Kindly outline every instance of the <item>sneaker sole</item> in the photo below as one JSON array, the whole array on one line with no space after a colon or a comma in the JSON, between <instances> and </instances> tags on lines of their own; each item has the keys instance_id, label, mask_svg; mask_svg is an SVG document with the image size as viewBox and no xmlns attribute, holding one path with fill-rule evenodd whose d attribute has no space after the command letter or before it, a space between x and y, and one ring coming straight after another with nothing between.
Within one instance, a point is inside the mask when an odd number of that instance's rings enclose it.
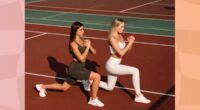
<instances>
[{"instance_id":1,"label":"sneaker sole","mask_svg":"<svg viewBox=\"0 0 200 110\"><path fill-rule=\"evenodd\" d=\"M40 90L41 88L39 84L36 84L35 87L38 92L39 92L39 96L42 97L46 97L46 95L42 95L40 94Z\"/></svg>"},{"instance_id":2,"label":"sneaker sole","mask_svg":"<svg viewBox=\"0 0 200 110\"><path fill-rule=\"evenodd\" d=\"M98 107L103 107L105 105L101 106L95 105L91 103L87 103L90 105Z\"/></svg>"},{"instance_id":3,"label":"sneaker sole","mask_svg":"<svg viewBox=\"0 0 200 110\"><path fill-rule=\"evenodd\" d=\"M146 102L136 101L135 102L139 103L148 104L152 102Z\"/></svg>"}]
</instances>

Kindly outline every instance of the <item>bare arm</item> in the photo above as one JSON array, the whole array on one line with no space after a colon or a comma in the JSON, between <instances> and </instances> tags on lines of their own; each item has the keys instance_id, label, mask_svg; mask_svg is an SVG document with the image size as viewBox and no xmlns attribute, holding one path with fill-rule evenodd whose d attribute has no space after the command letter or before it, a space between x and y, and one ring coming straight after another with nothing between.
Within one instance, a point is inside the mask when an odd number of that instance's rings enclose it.
<instances>
[{"instance_id":1,"label":"bare arm","mask_svg":"<svg viewBox=\"0 0 200 110\"><path fill-rule=\"evenodd\" d=\"M96 51L94 47L92 45L90 48L91 53L95 55L96 55Z\"/></svg>"},{"instance_id":2,"label":"bare arm","mask_svg":"<svg viewBox=\"0 0 200 110\"><path fill-rule=\"evenodd\" d=\"M95 48L91 45L90 46L90 52L95 55L96 53L96 52ZM84 46L85 44L86 43L89 41L90 43L90 40L83 40L84 42Z\"/></svg>"},{"instance_id":3,"label":"bare arm","mask_svg":"<svg viewBox=\"0 0 200 110\"><path fill-rule=\"evenodd\" d=\"M72 50L80 62L85 62L90 48L90 44L88 44L88 45L83 53L81 54L78 48L78 45L74 42L73 41L70 45L72 48Z\"/></svg>"},{"instance_id":4,"label":"bare arm","mask_svg":"<svg viewBox=\"0 0 200 110\"><path fill-rule=\"evenodd\" d=\"M128 48L128 52L130 52L133 46L131 45L129 49Z\"/></svg>"},{"instance_id":5,"label":"bare arm","mask_svg":"<svg viewBox=\"0 0 200 110\"><path fill-rule=\"evenodd\" d=\"M133 36L129 36L127 39L128 41L132 39L134 41L135 41L135 37ZM128 52L130 52L133 46L134 45L130 46L130 49L129 47Z\"/></svg>"},{"instance_id":6,"label":"bare arm","mask_svg":"<svg viewBox=\"0 0 200 110\"><path fill-rule=\"evenodd\" d=\"M113 48L120 56L124 56L132 45L134 43L132 42L134 41L130 40L127 45L124 49L120 49L117 43L117 42L114 37L110 37L110 39L109 39L111 44Z\"/></svg>"}]
</instances>

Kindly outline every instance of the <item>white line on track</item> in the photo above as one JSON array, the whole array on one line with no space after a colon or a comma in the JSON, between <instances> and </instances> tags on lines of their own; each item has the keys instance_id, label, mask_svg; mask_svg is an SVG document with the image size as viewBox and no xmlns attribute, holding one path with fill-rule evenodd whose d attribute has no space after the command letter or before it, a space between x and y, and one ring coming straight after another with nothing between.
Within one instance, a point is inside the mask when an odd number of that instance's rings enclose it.
<instances>
[{"instance_id":1,"label":"white line on track","mask_svg":"<svg viewBox=\"0 0 200 110\"><path fill-rule=\"evenodd\" d=\"M85 9L81 8L76 8L62 7L49 6L45 6L33 5L26 5L29 6L36 7L47 8L62 9L67 9L74 10L85 11L83 10L88 11L99 12L103 12L110 13L108 12L113 13L120 13L119 11L105 10L90 9L83 8ZM169 15L161 14L147 13L134 12L120 12L122 13L127 14L131 14L146 15L160 16L164 16L173 17L176 15Z\"/></svg>"},{"instance_id":2,"label":"white line on track","mask_svg":"<svg viewBox=\"0 0 200 110\"><path fill-rule=\"evenodd\" d=\"M25 40L29 40L35 38L40 37L47 34L48 33L41 33L41 34L33 36L26 38L25 39Z\"/></svg>"},{"instance_id":3,"label":"white line on track","mask_svg":"<svg viewBox=\"0 0 200 110\"><path fill-rule=\"evenodd\" d=\"M151 27L143 27L131 26L127 26L125 27L129 28L136 29L134 28L141 29L148 29L153 30L168 31L176 31L172 29L166 29ZM63 20L49 19L45 18L47 17L39 18L32 18L26 17L26 19L39 20L52 21L65 22L70 23L74 21L67 20ZM81 22L85 24L95 25L106 26L110 26L110 24L106 23L102 23L104 22L100 23L96 22L98 23L89 22L83 21Z\"/></svg>"},{"instance_id":4,"label":"white line on track","mask_svg":"<svg viewBox=\"0 0 200 110\"><path fill-rule=\"evenodd\" d=\"M28 75L36 76L41 77L49 78L54 79L58 79L65 80L65 78L52 76L39 74L37 73L26 72L25 74ZM171 97L175 97L175 95L173 94L169 94L158 92L153 91L141 90L142 92L147 93L159 95L170 96ZM114 87L116 88L123 89L135 91L135 89L131 88L116 86ZM78 82L81 82L79 79Z\"/></svg>"},{"instance_id":5,"label":"white line on track","mask_svg":"<svg viewBox=\"0 0 200 110\"><path fill-rule=\"evenodd\" d=\"M163 0L157 0L153 1L146 3L136 6L126 9L120 11L120 13L122 13L126 11L132 10L138 8L148 5L162 1Z\"/></svg>"},{"instance_id":6,"label":"white line on track","mask_svg":"<svg viewBox=\"0 0 200 110\"><path fill-rule=\"evenodd\" d=\"M176 47L174 45L162 44L155 43L141 42L135 41L135 43L139 44L152 45L157 46L170 47L174 47L172 48ZM48 32L36 31L26 30L26 32L30 32L41 33L40 36L42 33L54 35L64 36L68 36L70 35L57 33ZM98 40L108 40L106 38L102 38L92 37L84 36L83 38L93 39ZM29 40L27 37L26 40Z\"/></svg>"},{"instance_id":7,"label":"white line on track","mask_svg":"<svg viewBox=\"0 0 200 110\"><path fill-rule=\"evenodd\" d=\"M148 35L155 36L164 37L173 38L174 40L174 36L165 35L153 34L144 33L140 32L142 33L134 32L123 32L125 33L129 34L127 33L131 34L135 34ZM50 24L46 24L36 23L26 22L26 24L32 24L37 25L41 25L45 26L43 25L48 26L53 26L65 28L71 28L69 26L65 26ZM85 28L85 29L99 31L108 32L109 30L96 29L92 28Z\"/></svg>"}]
</instances>

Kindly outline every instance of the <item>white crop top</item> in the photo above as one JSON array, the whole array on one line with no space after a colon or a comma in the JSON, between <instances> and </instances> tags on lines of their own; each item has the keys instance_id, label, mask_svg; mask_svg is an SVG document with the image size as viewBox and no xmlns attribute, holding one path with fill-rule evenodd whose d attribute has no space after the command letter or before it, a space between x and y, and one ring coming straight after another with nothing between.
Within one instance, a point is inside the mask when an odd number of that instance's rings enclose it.
<instances>
[{"instance_id":1,"label":"white crop top","mask_svg":"<svg viewBox=\"0 0 200 110\"><path fill-rule=\"evenodd\" d=\"M125 48L126 44L125 42L119 42L118 44L120 49L121 49ZM113 46L109 45L110 50L111 54L113 54L117 52L111 47Z\"/></svg>"}]
</instances>

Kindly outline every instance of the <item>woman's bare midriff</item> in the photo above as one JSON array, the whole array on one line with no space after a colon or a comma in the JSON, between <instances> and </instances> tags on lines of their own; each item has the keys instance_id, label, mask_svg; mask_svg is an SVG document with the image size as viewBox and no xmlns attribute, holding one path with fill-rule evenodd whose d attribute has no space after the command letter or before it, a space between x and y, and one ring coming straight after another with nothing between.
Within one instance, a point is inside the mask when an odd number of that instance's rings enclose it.
<instances>
[{"instance_id":1,"label":"woman's bare midriff","mask_svg":"<svg viewBox=\"0 0 200 110\"><path fill-rule=\"evenodd\" d=\"M112 57L119 59L123 58L121 57L119 57L119 56L115 54L111 54Z\"/></svg>"}]
</instances>

